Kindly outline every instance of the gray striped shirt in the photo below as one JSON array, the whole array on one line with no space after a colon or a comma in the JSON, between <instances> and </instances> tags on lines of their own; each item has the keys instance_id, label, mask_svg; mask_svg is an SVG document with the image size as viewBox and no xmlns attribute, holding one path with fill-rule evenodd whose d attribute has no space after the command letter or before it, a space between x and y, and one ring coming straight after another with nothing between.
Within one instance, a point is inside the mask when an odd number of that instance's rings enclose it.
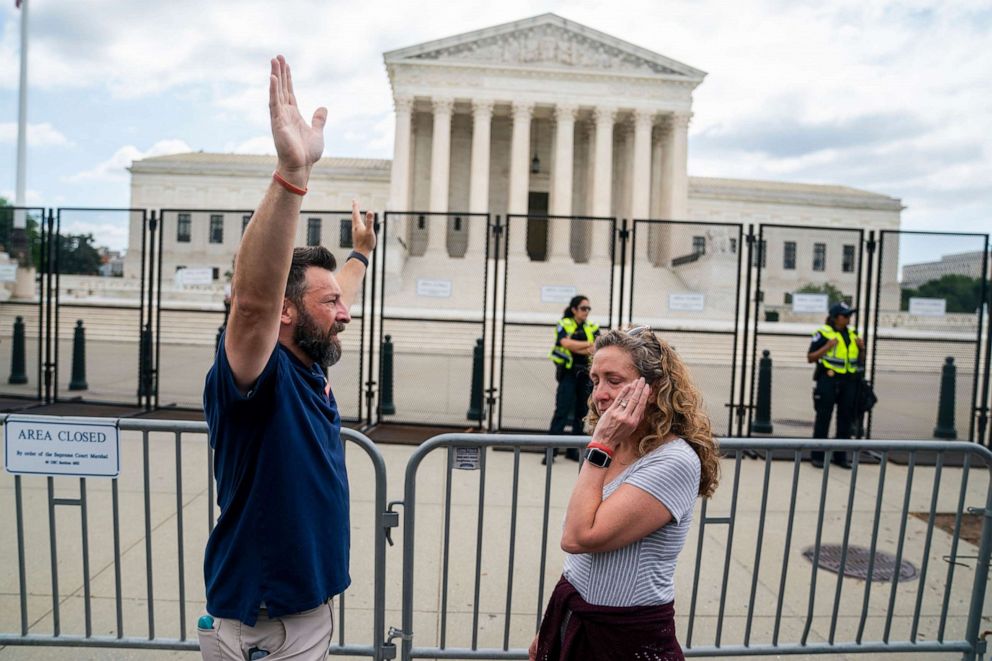
<instances>
[{"instance_id":1,"label":"gray striped shirt","mask_svg":"<svg viewBox=\"0 0 992 661\"><path fill-rule=\"evenodd\" d=\"M613 551L601 553L565 554L564 575L584 599L591 604L618 607L666 604L674 600L674 575L677 557L685 542L692 519L693 508L698 493L700 477L700 462L694 450L682 438L664 444L636 461L603 489L603 500L607 498L623 483L641 488L659 501L672 513L672 521L630 545Z\"/></svg>"}]
</instances>

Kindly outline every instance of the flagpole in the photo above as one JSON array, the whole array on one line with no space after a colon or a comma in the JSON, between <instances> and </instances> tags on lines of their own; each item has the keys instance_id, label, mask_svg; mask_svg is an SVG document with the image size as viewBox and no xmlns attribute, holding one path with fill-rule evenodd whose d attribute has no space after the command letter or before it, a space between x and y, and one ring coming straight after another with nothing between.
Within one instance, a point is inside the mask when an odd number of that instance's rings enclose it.
<instances>
[{"instance_id":1,"label":"flagpole","mask_svg":"<svg viewBox=\"0 0 992 661\"><path fill-rule=\"evenodd\" d=\"M29 0L20 0L19 5L21 16L19 101L16 186L15 193L15 206L22 207L26 204L25 196L26 192L26 151L27 93L28 33L28 16ZM25 213L15 213L14 228L26 228Z\"/></svg>"}]
</instances>

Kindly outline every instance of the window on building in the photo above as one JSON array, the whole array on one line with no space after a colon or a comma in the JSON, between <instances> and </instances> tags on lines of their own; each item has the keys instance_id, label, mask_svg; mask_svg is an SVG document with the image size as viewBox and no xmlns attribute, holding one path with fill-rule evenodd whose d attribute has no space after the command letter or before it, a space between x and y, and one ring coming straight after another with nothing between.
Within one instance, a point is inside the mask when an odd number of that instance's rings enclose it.
<instances>
[{"instance_id":1,"label":"window on building","mask_svg":"<svg viewBox=\"0 0 992 661\"><path fill-rule=\"evenodd\" d=\"M210 221L209 242L217 244L223 243L223 215L219 214L212 214L210 217Z\"/></svg>"},{"instance_id":2,"label":"window on building","mask_svg":"<svg viewBox=\"0 0 992 661\"><path fill-rule=\"evenodd\" d=\"M843 272L848 273L854 272L855 268L855 245L843 245L843 251L842 268Z\"/></svg>"},{"instance_id":3,"label":"window on building","mask_svg":"<svg viewBox=\"0 0 992 661\"><path fill-rule=\"evenodd\" d=\"M212 279L215 281L219 279L220 277L220 268L218 267L212 267Z\"/></svg>"},{"instance_id":4,"label":"window on building","mask_svg":"<svg viewBox=\"0 0 992 661\"><path fill-rule=\"evenodd\" d=\"M795 241L784 241L783 264L783 270L796 270L796 247L797 245Z\"/></svg>"},{"instance_id":5,"label":"window on building","mask_svg":"<svg viewBox=\"0 0 992 661\"><path fill-rule=\"evenodd\" d=\"M321 243L321 219L316 217L312 218L308 218L307 225L307 246L319 246Z\"/></svg>"},{"instance_id":6,"label":"window on building","mask_svg":"<svg viewBox=\"0 0 992 661\"><path fill-rule=\"evenodd\" d=\"M242 236L243 236L246 229L251 219L251 214L247 215L243 215L242 220L241 232Z\"/></svg>"},{"instance_id":7,"label":"window on building","mask_svg":"<svg viewBox=\"0 0 992 661\"><path fill-rule=\"evenodd\" d=\"M825 271L826 261L826 243L814 243L813 260L812 267L813 271Z\"/></svg>"},{"instance_id":8,"label":"window on building","mask_svg":"<svg viewBox=\"0 0 992 661\"><path fill-rule=\"evenodd\" d=\"M345 248L353 248L351 218L348 219L341 219L340 224L340 247Z\"/></svg>"},{"instance_id":9,"label":"window on building","mask_svg":"<svg viewBox=\"0 0 992 661\"><path fill-rule=\"evenodd\" d=\"M188 243L191 239L191 215L188 213L178 213L176 242Z\"/></svg>"},{"instance_id":10,"label":"window on building","mask_svg":"<svg viewBox=\"0 0 992 661\"><path fill-rule=\"evenodd\" d=\"M730 238L730 251L733 255L737 253L737 239L735 238Z\"/></svg>"},{"instance_id":11,"label":"window on building","mask_svg":"<svg viewBox=\"0 0 992 661\"><path fill-rule=\"evenodd\" d=\"M760 268L765 268L767 263L766 255L767 249L767 240L763 239L755 242L753 257L753 265Z\"/></svg>"},{"instance_id":12,"label":"window on building","mask_svg":"<svg viewBox=\"0 0 992 661\"><path fill-rule=\"evenodd\" d=\"M706 241L704 236L693 236L692 241L692 253L697 255L701 255L705 254L706 248Z\"/></svg>"},{"instance_id":13,"label":"window on building","mask_svg":"<svg viewBox=\"0 0 992 661\"><path fill-rule=\"evenodd\" d=\"M457 232L462 231L462 218L459 216L455 216L453 223L453 230Z\"/></svg>"}]
</instances>

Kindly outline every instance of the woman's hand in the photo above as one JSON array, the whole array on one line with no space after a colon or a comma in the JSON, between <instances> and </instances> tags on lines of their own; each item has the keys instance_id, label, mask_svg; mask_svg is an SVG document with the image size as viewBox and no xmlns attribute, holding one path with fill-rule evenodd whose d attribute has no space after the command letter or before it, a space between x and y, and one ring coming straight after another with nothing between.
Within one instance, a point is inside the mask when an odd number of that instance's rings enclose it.
<instances>
[{"instance_id":1,"label":"woman's hand","mask_svg":"<svg viewBox=\"0 0 992 661\"><path fill-rule=\"evenodd\" d=\"M614 449L624 440L630 437L639 426L643 420L651 389L646 383L645 379L641 377L635 381L627 384L609 407L601 415L597 423L592 439Z\"/></svg>"}]
</instances>

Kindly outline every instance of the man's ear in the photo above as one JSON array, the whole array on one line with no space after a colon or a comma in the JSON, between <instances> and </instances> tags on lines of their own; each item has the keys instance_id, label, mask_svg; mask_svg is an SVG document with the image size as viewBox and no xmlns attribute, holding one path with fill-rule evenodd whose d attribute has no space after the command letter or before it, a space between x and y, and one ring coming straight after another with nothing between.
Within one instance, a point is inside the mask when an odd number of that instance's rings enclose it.
<instances>
[{"instance_id":1,"label":"man's ear","mask_svg":"<svg viewBox=\"0 0 992 661\"><path fill-rule=\"evenodd\" d=\"M298 311L295 304L288 298L283 299L282 309L280 317L280 321L282 324L291 325L295 322L295 318Z\"/></svg>"}]
</instances>

